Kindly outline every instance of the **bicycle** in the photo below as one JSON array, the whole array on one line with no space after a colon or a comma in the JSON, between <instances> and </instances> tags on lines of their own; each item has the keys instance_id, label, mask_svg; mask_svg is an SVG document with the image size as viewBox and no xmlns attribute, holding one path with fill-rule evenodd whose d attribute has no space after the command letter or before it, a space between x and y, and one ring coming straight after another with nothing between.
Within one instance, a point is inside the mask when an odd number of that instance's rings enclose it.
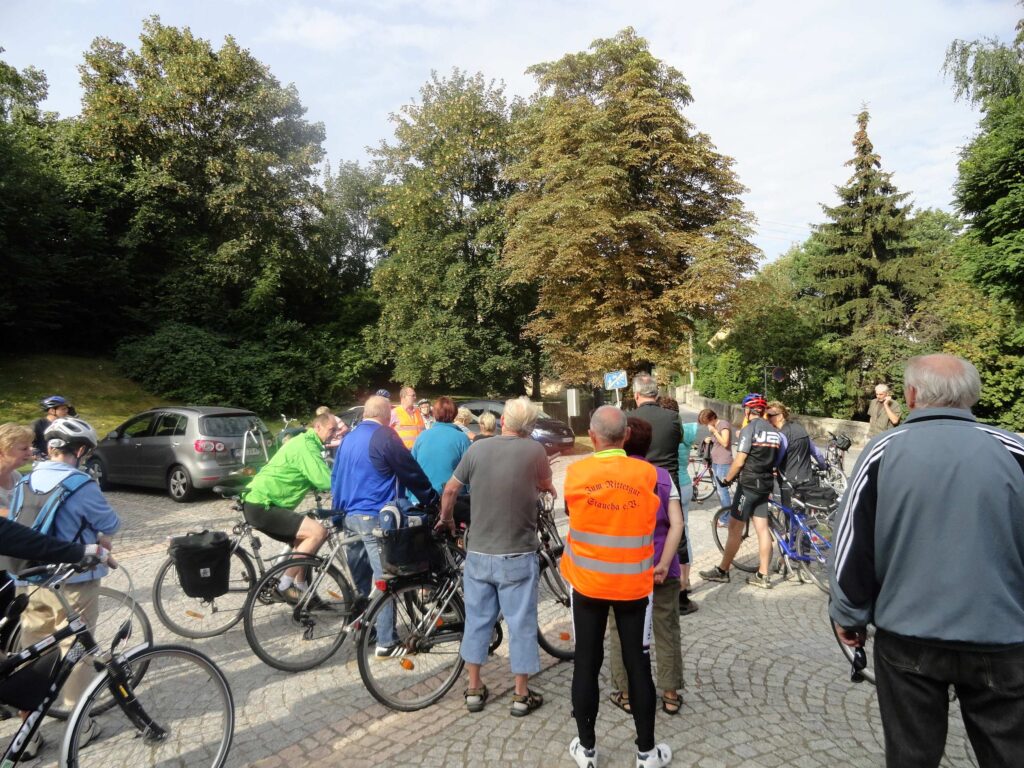
<instances>
[{"instance_id":1,"label":"bicycle","mask_svg":"<svg viewBox=\"0 0 1024 768\"><path fill-rule=\"evenodd\" d=\"M232 530L228 588L227 592L216 598L208 599L188 597L181 587L173 558L168 556L157 571L152 591L153 606L158 618L167 629L181 636L196 639L213 637L225 633L241 620L247 599L256 584L266 575L267 563L288 556L288 552L266 559L262 556L262 543L255 530L244 518L241 489L225 486L216 486L213 490L232 503L232 510L241 517ZM322 511L320 494L314 494L317 515Z\"/></svg>"},{"instance_id":2,"label":"bicycle","mask_svg":"<svg viewBox=\"0 0 1024 768\"><path fill-rule=\"evenodd\" d=\"M459 678L464 664L459 652L465 625L465 609L462 590L463 564L466 555L446 531L434 535L433 568L427 573L387 578L377 585L382 590L371 603L364 616L357 643L357 659L361 678L366 688L377 701L397 711L416 711L435 703L445 696ZM539 501L538 552L540 563L538 613L538 643L546 652L561 660L571 660L574 655L569 589L557 567L565 546L553 518L553 498L543 493ZM378 617L389 609L394 617L398 655L383 659L376 657L376 625ZM500 622L488 650L492 653L501 639Z\"/></svg>"},{"instance_id":3,"label":"bicycle","mask_svg":"<svg viewBox=\"0 0 1024 768\"><path fill-rule=\"evenodd\" d=\"M153 637L151 624L142 607L128 594L106 586L100 586L98 592L99 609L97 614L102 617L111 617L126 609L131 617L126 620L130 627L129 633L120 643L119 647L126 648L125 644L129 638L141 637L143 643L152 643ZM114 638L124 622L117 623L106 618L102 618L97 626L93 628L93 636L98 646L114 648ZM7 656L21 651L21 629L20 616L10 618L4 625L12 627L2 650ZM71 710L54 703L47 712L48 716L64 721L71 715ZM133 684L137 684L145 673L145 666L138 666L133 670L132 679ZM13 588L13 584L9 582L4 588ZM110 700L106 708L113 706L114 702Z\"/></svg>"},{"instance_id":4,"label":"bicycle","mask_svg":"<svg viewBox=\"0 0 1024 768\"><path fill-rule=\"evenodd\" d=\"M841 496L847 488L847 480L844 469L845 454L852 445L852 440L844 433L837 434L829 432L830 437L826 450L826 469L819 471L818 475L822 482L833 488Z\"/></svg>"},{"instance_id":5,"label":"bicycle","mask_svg":"<svg viewBox=\"0 0 1024 768\"><path fill-rule=\"evenodd\" d=\"M23 570L18 577L23 580L38 580L39 588L52 590L65 611L66 625L17 654L0 661L0 696L12 705L30 711L0 758L0 766L16 766L73 669L83 656L90 656L99 675L83 693L69 718L61 748L61 765L67 768L107 768L111 765L129 765L133 768L174 765L221 767L227 758L234 732L234 705L229 683L214 662L198 651L183 646L140 644L124 652L115 651L130 635L130 622L124 622L116 633L109 651L101 650L85 621L63 594L63 585L70 576L98 563L92 562L77 566L41 566ZM16 600L4 621L17 620L28 600ZM83 737L88 728L95 735L94 717L101 730L84 750ZM132 682L134 669L145 664L147 674L138 682ZM61 654L60 643L74 637L69 652ZM43 658L56 653L52 663Z\"/></svg>"},{"instance_id":6,"label":"bicycle","mask_svg":"<svg viewBox=\"0 0 1024 768\"><path fill-rule=\"evenodd\" d=\"M697 502L702 502L712 496L716 491L716 486L711 459L702 459L696 456L691 456L689 460L689 474L692 479L692 501Z\"/></svg>"}]
</instances>

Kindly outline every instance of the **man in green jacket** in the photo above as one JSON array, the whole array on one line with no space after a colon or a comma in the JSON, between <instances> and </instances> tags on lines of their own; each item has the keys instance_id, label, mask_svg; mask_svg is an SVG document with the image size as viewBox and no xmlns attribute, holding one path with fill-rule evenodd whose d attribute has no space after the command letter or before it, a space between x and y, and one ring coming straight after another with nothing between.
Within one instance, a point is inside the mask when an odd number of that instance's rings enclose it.
<instances>
[{"instance_id":1,"label":"man in green jacket","mask_svg":"<svg viewBox=\"0 0 1024 768\"><path fill-rule=\"evenodd\" d=\"M288 440L253 479L245 492L243 509L245 518L254 528L279 541L292 544L294 553L315 554L328 536L323 524L293 512L309 490L329 491L331 484L331 475L322 455L324 444L329 442L335 429L333 417L328 413L317 415L312 424L312 429L299 434ZM307 586L300 567L286 572L278 587L283 596L290 601L297 601Z\"/></svg>"}]
</instances>

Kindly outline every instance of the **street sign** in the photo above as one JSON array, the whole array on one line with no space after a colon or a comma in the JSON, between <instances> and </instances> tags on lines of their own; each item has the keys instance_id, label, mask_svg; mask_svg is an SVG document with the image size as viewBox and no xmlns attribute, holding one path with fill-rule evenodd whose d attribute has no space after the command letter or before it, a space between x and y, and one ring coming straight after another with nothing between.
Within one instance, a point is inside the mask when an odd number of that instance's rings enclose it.
<instances>
[{"instance_id":1,"label":"street sign","mask_svg":"<svg viewBox=\"0 0 1024 768\"><path fill-rule=\"evenodd\" d=\"M623 389L627 387L627 375L625 370L611 371L604 374L604 390Z\"/></svg>"},{"instance_id":2,"label":"street sign","mask_svg":"<svg viewBox=\"0 0 1024 768\"><path fill-rule=\"evenodd\" d=\"M786 377L786 372L784 368L779 367L775 367L772 369L771 376L772 380L778 383L780 383L784 381Z\"/></svg>"}]
</instances>

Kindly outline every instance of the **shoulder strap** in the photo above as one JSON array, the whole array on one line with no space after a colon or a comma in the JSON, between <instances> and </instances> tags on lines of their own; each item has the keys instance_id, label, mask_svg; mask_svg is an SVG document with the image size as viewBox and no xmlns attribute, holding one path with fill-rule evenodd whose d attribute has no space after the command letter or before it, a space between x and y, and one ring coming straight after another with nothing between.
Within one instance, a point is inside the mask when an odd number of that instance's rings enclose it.
<instances>
[{"instance_id":1,"label":"shoulder strap","mask_svg":"<svg viewBox=\"0 0 1024 768\"><path fill-rule=\"evenodd\" d=\"M77 470L67 475L50 494L31 526L36 531L48 534L51 530L56 514L69 497L91 480L88 474ZM80 537L84 527L84 522L83 527L79 529L73 541Z\"/></svg>"}]
</instances>

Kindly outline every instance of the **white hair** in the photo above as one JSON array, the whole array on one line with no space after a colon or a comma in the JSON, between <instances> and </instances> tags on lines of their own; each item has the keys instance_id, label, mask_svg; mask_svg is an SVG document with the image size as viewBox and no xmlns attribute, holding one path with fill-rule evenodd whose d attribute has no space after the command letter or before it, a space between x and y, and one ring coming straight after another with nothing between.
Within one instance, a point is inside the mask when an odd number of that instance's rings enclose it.
<instances>
[{"instance_id":1,"label":"white hair","mask_svg":"<svg viewBox=\"0 0 1024 768\"><path fill-rule=\"evenodd\" d=\"M524 436L531 433L538 417L538 408L526 396L507 400L503 411L503 428Z\"/></svg>"},{"instance_id":2,"label":"white hair","mask_svg":"<svg viewBox=\"0 0 1024 768\"><path fill-rule=\"evenodd\" d=\"M874 390L876 394L883 393L889 393L889 386L884 383L880 383L875 386Z\"/></svg>"},{"instance_id":3,"label":"white hair","mask_svg":"<svg viewBox=\"0 0 1024 768\"><path fill-rule=\"evenodd\" d=\"M974 365L965 359L945 354L934 354L914 357L907 361L904 374L904 387L905 391L911 388L915 390L915 407L944 407L968 409L979 400L981 388L980 376Z\"/></svg>"},{"instance_id":4,"label":"white hair","mask_svg":"<svg viewBox=\"0 0 1024 768\"><path fill-rule=\"evenodd\" d=\"M635 395L650 397L658 397L658 384L656 379L652 374L644 372L636 375L633 380L632 388Z\"/></svg>"}]
</instances>

